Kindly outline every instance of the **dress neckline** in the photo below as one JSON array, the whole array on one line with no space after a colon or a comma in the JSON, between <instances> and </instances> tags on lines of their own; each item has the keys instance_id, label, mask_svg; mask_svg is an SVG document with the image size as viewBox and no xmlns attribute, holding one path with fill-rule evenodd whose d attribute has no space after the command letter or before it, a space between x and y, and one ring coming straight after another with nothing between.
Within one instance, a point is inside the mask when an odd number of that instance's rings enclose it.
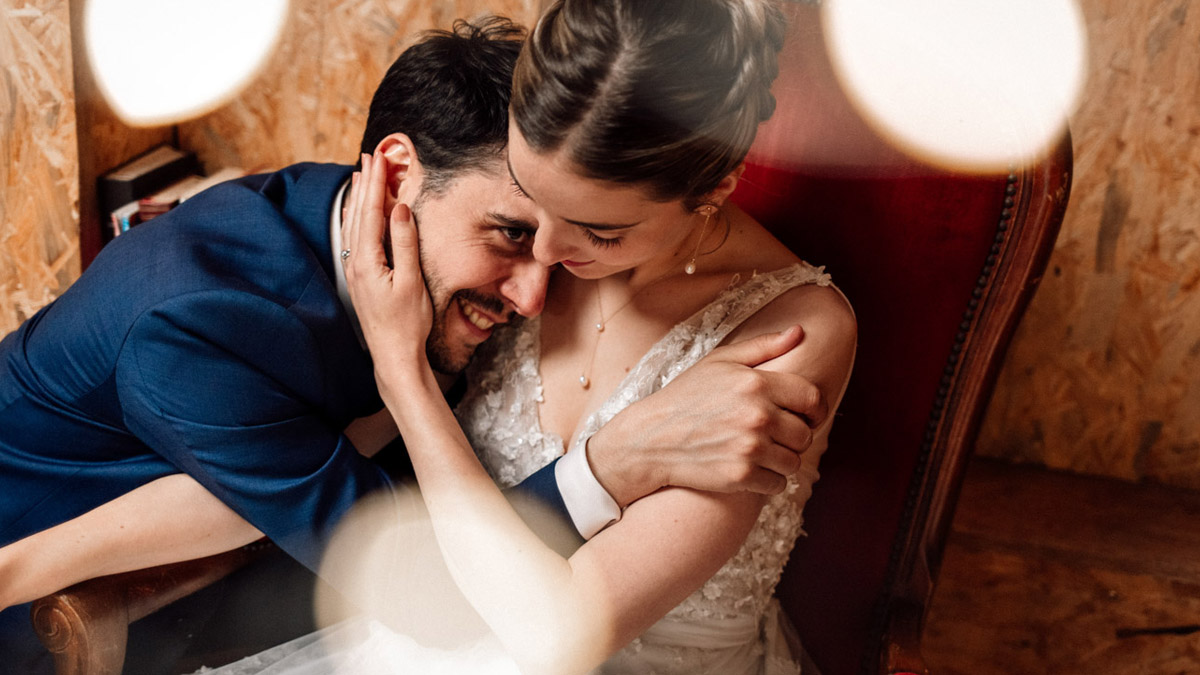
<instances>
[{"instance_id":1,"label":"dress neckline","mask_svg":"<svg viewBox=\"0 0 1200 675\"><path fill-rule=\"evenodd\" d=\"M712 308L725 301L731 295L744 292L753 284L762 284L776 277L781 277L799 270L812 270L821 274L824 268L816 268L803 260L790 265L763 273L753 271L748 279L742 281L740 273L734 274L724 289L717 293L711 301L674 325L648 348L602 402L582 419L582 425L576 420L577 436L588 435L587 430L593 426L593 418L608 406L628 386L631 379L644 365L647 359L659 349L661 345L686 326L690 326ZM565 454L579 442L580 438L573 438L570 445L566 445L566 439L554 432L548 432L542 427L540 403L545 392L541 372L541 315L524 322L520 330L530 332L532 368L534 376L534 386L531 390L541 393L534 404L532 418L533 431L541 437L555 441L557 447L561 448L560 456Z\"/></svg>"}]
</instances>

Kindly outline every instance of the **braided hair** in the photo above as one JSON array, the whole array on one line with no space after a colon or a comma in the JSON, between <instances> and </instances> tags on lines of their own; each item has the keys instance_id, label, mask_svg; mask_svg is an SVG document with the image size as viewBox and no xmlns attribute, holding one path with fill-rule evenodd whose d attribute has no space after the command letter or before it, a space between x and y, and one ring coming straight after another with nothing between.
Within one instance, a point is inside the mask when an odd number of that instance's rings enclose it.
<instances>
[{"instance_id":1,"label":"braided hair","mask_svg":"<svg viewBox=\"0 0 1200 675\"><path fill-rule=\"evenodd\" d=\"M558 0L548 9L523 48L516 67L511 109L518 131L536 153L565 150L584 176L643 186L651 197L664 201L682 198L690 209L743 161L760 124L772 115L776 103L769 89L778 72L777 54L783 43L785 27L781 11L769 0Z\"/></svg>"}]
</instances>

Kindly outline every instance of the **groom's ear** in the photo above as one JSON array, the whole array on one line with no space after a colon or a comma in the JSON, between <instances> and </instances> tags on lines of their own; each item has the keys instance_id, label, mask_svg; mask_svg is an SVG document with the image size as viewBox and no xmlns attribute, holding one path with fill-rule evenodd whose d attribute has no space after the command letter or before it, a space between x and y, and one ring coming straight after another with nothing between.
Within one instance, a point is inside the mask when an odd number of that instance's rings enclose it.
<instances>
[{"instance_id":1,"label":"groom's ear","mask_svg":"<svg viewBox=\"0 0 1200 675\"><path fill-rule=\"evenodd\" d=\"M376 149L385 158L387 190L387 205L388 211L399 200L411 205L420 182L419 177L421 170L415 147L410 137L402 133L394 133L382 138Z\"/></svg>"}]
</instances>

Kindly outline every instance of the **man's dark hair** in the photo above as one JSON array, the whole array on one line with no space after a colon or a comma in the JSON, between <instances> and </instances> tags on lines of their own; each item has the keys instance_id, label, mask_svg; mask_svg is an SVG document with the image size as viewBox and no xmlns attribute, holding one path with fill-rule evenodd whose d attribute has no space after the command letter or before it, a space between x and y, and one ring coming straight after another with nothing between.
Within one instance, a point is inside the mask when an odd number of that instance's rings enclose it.
<instances>
[{"instance_id":1,"label":"man's dark hair","mask_svg":"<svg viewBox=\"0 0 1200 675\"><path fill-rule=\"evenodd\" d=\"M458 19L449 31L430 31L400 55L385 75L372 100L361 146L361 153L371 154L383 138L392 133L405 133L411 138L426 175L422 190L437 194L460 172L478 168L501 155L507 143L508 112L513 70L525 33L524 29L505 18L492 16L473 23Z\"/></svg>"}]
</instances>

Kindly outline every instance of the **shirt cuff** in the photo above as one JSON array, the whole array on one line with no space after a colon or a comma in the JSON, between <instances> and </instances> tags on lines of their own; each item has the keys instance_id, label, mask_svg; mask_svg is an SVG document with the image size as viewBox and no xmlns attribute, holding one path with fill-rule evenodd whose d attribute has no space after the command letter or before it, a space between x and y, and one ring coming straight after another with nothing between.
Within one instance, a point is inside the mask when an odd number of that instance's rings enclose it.
<instances>
[{"instance_id":1,"label":"shirt cuff","mask_svg":"<svg viewBox=\"0 0 1200 675\"><path fill-rule=\"evenodd\" d=\"M595 477L586 458L586 444L573 452L569 452L559 459L555 466L555 478L568 514L580 535L586 540L591 538L610 524L620 519L621 511L617 503L598 481Z\"/></svg>"}]
</instances>

